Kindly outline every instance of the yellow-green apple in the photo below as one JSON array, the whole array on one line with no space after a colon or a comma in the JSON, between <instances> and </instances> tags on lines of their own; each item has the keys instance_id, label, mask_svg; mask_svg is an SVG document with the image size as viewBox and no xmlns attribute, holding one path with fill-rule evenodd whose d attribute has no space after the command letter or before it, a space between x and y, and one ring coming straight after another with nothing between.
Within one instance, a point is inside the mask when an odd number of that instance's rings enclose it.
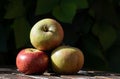
<instances>
[{"instance_id":1,"label":"yellow-green apple","mask_svg":"<svg viewBox=\"0 0 120 79\"><path fill-rule=\"evenodd\" d=\"M51 55L51 62L53 71L60 74L74 74L78 72L83 66L84 62L84 56L81 50L75 47L67 46L61 46L59 47L54 50L53 51Z\"/></svg>"},{"instance_id":2,"label":"yellow-green apple","mask_svg":"<svg viewBox=\"0 0 120 79\"><path fill-rule=\"evenodd\" d=\"M47 70L48 66L49 58L48 60L48 55L44 52L34 48L24 48L26 49L22 49L18 54L16 58L16 65L19 71L25 74L41 74L45 72Z\"/></svg>"},{"instance_id":3,"label":"yellow-green apple","mask_svg":"<svg viewBox=\"0 0 120 79\"><path fill-rule=\"evenodd\" d=\"M62 41L64 36L64 32L62 26L59 24L61 23L59 23L55 20L50 18L47 18L43 19L39 21L31 28L30 35L30 40L32 45L36 48L40 50L47 51L45 50L49 50L56 47L56 46L60 45Z\"/></svg>"}]
</instances>

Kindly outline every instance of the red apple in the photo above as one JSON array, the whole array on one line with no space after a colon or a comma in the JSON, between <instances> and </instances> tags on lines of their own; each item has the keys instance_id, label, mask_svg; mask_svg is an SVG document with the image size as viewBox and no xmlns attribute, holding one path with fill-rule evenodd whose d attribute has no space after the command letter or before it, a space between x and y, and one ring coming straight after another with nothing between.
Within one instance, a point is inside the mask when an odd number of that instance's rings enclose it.
<instances>
[{"instance_id":1,"label":"red apple","mask_svg":"<svg viewBox=\"0 0 120 79\"><path fill-rule=\"evenodd\" d=\"M35 73L40 74L44 73L48 66L48 61L49 63L48 59L48 55L44 52L33 48L26 48L22 50L21 50L18 54L16 58L16 65L19 71L25 74L37 74Z\"/></svg>"},{"instance_id":2,"label":"red apple","mask_svg":"<svg viewBox=\"0 0 120 79\"><path fill-rule=\"evenodd\" d=\"M45 50L50 50L61 44L62 41L64 36L64 32L61 25L56 20L48 18L44 18L46 19L43 19L39 21L31 28L30 35L30 40L32 45L36 48L40 50L47 51Z\"/></svg>"},{"instance_id":3,"label":"red apple","mask_svg":"<svg viewBox=\"0 0 120 79\"><path fill-rule=\"evenodd\" d=\"M68 46L61 46L57 48L52 52L51 59L53 72L54 70L56 73L63 74L74 74L78 72L83 66L84 62L84 56L81 50L77 48Z\"/></svg>"}]
</instances>

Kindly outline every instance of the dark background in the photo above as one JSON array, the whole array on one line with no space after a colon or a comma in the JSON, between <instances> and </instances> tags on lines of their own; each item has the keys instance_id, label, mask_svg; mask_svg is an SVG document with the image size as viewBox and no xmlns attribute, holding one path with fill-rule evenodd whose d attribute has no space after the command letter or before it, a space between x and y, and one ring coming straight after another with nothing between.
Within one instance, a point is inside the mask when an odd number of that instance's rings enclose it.
<instances>
[{"instance_id":1,"label":"dark background","mask_svg":"<svg viewBox=\"0 0 120 79\"><path fill-rule=\"evenodd\" d=\"M80 48L83 52L85 56L85 63L83 68L85 69L96 70L101 70L115 72L120 72L120 20L120 1L118 0L0 0L0 66L9 65L15 65L15 60L16 56L21 49L29 47L33 47L32 46L29 39L29 33L32 26L38 21L44 18L52 18L57 20L62 26L64 30L65 34L65 36L63 42L66 45L74 46Z\"/></svg>"}]
</instances>

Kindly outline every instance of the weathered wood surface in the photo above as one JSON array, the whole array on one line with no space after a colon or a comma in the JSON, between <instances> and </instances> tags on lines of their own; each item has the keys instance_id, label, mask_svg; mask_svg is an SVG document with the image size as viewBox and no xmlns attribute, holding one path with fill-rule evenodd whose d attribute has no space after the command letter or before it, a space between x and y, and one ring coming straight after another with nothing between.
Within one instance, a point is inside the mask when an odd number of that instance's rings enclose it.
<instances>
[{"instance_id":1,"label":"weathered wood surface","mask_svg":"<svg viewBox=\"0 0 120 79\"><path fill-rule=\"evenodd\" d=\"M69 75L58 75L54 73L48 73L46 72L42 75L26 75L19 72L18 72L16 68L2 68L4 67L0 68L0 79L120 79L120 74L116 73L111 73L100 71L82 71L82 70L77 73L79 74Z\"/></svg>"}]
</instances>

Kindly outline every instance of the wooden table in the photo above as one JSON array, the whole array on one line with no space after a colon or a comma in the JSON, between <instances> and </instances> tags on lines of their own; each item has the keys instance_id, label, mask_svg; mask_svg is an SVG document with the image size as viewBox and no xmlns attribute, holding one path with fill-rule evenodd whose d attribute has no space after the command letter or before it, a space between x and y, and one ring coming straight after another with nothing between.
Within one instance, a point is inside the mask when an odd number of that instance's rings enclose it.
<instances>
[{"instance_id":1,"label":"wooden table","mask_svg":"<svg viewBox=\"0 0 120 79\"><path fill-rule=\"evenodd\" d=\"M50 73L46 72L42 75L26 75L19 72L17 70L15 67L0 67L0 79L120 79L120 74L118 73L111 73L100 71L84 71L82 70L77 73L79 74L71 75L59 75L54 73Z\"/></svg>"}]
</instances>

